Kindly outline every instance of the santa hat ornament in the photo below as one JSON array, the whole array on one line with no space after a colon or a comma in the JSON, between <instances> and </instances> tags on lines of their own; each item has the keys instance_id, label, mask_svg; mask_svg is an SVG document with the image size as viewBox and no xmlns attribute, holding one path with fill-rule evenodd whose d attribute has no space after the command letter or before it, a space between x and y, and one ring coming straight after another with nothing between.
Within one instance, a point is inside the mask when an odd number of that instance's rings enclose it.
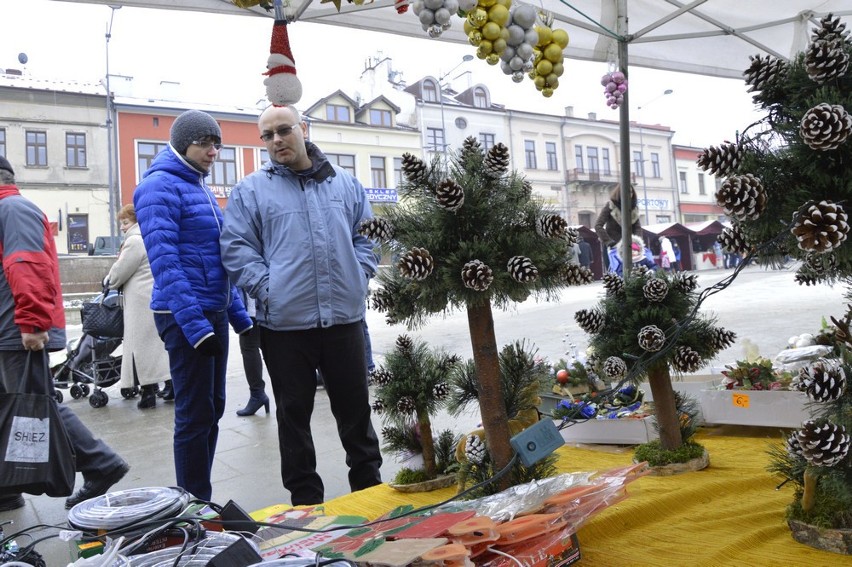
<instances>
[{"instance_id":1,"label":"santa hat ornament","mask_svg":"<svg viewBox=\"0 0 852 567\"><path fill-rule=\"evenodd\" d=\"M275 19L273 27L270 52L267 64L267 77L264 81L267 97L272 104L278 106L292 105L298 102L302 95L302 86L296 75L295 64L291 50L287 30L287 21L282 19Z\"/></svg>"}]
</instances>

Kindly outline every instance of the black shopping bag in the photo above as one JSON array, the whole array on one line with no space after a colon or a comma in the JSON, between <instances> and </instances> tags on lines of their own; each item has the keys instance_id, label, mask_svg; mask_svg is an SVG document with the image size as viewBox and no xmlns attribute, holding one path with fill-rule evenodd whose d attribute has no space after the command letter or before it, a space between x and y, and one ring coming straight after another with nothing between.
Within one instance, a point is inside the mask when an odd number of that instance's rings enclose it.
<instances>
[{"instance_id":1,"label":"black shopping bag","mask_svg":"<svg viewBox=\"0 0 852 567\"><path fill-rule=\"evenodd\" d=\"M105 286L103 291L95 300L82 304L81 313L82 328L85 333L93 336L109 338L122 338L124 334L123 310L121 306L119 294L110 294Z\"/></svg>"},{"instance_id":2,"label":"black shopping bag","mask_svg":"<svg viewBox=\"0 0 852 567\"><path fill-rule=\"evenodd\" d=\"M54 497L71 495L75 480L75 457L73 448L59 413L57 402L51 395L25 392L0 392L0 493L26 493L36 495L44 494ZM29 376L33 369L30 363L33 354L29 353L23 379L25 391L30 380L37 379L49 380L47 359L42 366L45 376ZM47 382L45 391L49 391Z\"/></svg>"}]
</instances>

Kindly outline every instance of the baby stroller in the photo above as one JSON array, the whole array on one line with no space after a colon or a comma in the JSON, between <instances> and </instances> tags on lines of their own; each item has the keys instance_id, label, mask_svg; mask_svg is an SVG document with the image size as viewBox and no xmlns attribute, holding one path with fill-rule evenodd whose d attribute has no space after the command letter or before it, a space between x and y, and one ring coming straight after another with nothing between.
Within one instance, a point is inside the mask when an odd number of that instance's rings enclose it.
<instances>
[{"instance_id":1,"label":"baby stroller","mask_svg":"<svg viewBox=\"0 0 852 567\"><path fill-rule=\"evenodd\" d=\"M88 396L90 405L96 409L107 405L109 397L103 390L119 381L121 374L122 354L114 354L122 342L122 338L111 338L94 336L84 331L79 339L68 341L66 359L61 363L52 367L52 372L57 403L63 400L62 392L57 389L69 389L71 397L75 399ZM126 398L135 397L138 393L135 388L122 388L122 396ZM113 293L103 301L118 301L117 295Z\"/></svg>"}]
</instances>

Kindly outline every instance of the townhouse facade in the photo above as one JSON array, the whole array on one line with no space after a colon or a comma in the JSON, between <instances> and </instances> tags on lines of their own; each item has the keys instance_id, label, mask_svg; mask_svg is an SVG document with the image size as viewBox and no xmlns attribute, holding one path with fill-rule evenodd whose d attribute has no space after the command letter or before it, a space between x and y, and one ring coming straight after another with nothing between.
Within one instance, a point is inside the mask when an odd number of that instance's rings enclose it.
<instances>
[{"instance_id":1,"label":"townhouse facade","mask_svg":"<svg viewBox=\"0 0 852 567\"><path fill-rule=\"evenodd\" d=\"M695 161L703 149L689 146L673 145L672 150L676 165L678 194L681 204L682 222L686 224L715 220L727 221L724 210L716 204L715 192L721 185L722 179L700 169Z\"/></svg>"}]
</instances>

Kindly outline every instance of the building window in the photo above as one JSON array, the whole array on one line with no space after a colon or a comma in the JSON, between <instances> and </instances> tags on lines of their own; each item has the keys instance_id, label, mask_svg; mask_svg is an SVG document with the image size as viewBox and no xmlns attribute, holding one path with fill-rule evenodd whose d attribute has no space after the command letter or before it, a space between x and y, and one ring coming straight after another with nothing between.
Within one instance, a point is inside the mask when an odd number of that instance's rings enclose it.
<instances>
[{"instance_id":1,"label":"building window","mask_svg":"<svg viewBox=\"0 0 852 567\"><path fill-rule=\"evenodd\" d=\"M487 152L489 150L495 145L495 135L491 133L480 133L479 138L483 151Z\"/></svg>"},{"instance_id":2,"label":"building window","mask_svg":"<svg viewBox=\"0 0 852 567\"><path fill-rule=\"evenodd\" d=\"M328 161L341 167L353 176L355 176L355 156L347 154L326 154Z\"/></svg>"},{"instance_id":3,"label":"building window","mask_svg":"<svg viewBox=\"0 0 852 567\"><path fill-rule=\"evenodd\" d=\"M681 194L688 194L687 183L687 172L681 171L679 174L679 188Z\"/></svg>"},{"instance_id":4,"label":"building window","mask_svg":"<svg viewBox=\"0 0 852 567\"><path fill-rule=\"evenodd\" d=\"M644 176L644 169L642 159L642 151L633 151L633 172L638 176Z\"/></svg>"},{"instance_id":5,"label":"building window","mask_svg":"<svg viewBox=\"0 0 852 567\"><path fill-rule=\"evenodd\" d=\"M655 178L660 178L661 176L660 164L659 153L650 153L650 158L652 169L652 176Z\"/></svg>"},{"instance_id":6,"label":"building window","mask_svg":"<svg viewBox=\"0 0 852 567\"><path fill-rule=\"evenodd\" d=\"M6 157L6 130L1 128L0 129L0 156Z\"/></svg>"},{"instance_id":7,"label":"building window","mask_svg":"<svg viewBox=\"0 0 852 567\"><path fill-rule=\"evenodd\" d=\"M607 148L602 148L601 151L602 169L602 173L607 176L611 175L611 167L609 149Z\"/></svg>"},{"instance_id":8,"label":"building window","mask_svg":"<svg viewBox=\"0 0 852 567\"><path fill-rule=\"evenodd\" d=\"M488 108L488 99L487 94L484 89L480 87L476 87L473 92L473 100L475 108Z\"/></svg>"},{"instance_id":9,"label":"building window","mask_svg":"<svg viewBox=\"0 0 852 567\"><path fill-rule=\"evenodd\" d=\"M427 128L426 137L426 147L433 151L443 151L445 145L444 128L433 128Z\"/></svg>"},{"instance_id":10,"label":"building window","mask_svg":"<svg viewBox=\"0 0 852 567\"><path fill-rule=\"evenodd\" d=\"M438 89L437 84L433 81L428 79L423 81L422 86L423 101L427 102L438 102Z\"/></svg>"},{"instance_id":11,"label":"building window","mask_svg":"<svg viewBox=\"0 0 852 567\"><path fill-rule=\"evenodd\" d=\"M259 161L257 169L259 169L263 164L267 163L270 159L268 150L265 148L259 148Z\"/></svg>"},{"instance_id":12,"label":"building window","mask_svg":"<svg viewBox=\"0 0 852 567\"><path fill-rule=\"evenodd\" d=\"M592 224L592 218L593 214L589 212L580 212L578 215L579 224L588 228L591 228Z\"/></svg>"},{"instance_id":13,"label":"building window","mask_svg":"<svg viewBox=\"0 0 852 567\"><path fill-rule=\"evenodd\" d=\"M556 144L553 142L546 142L546 152L547 166L548 170L558 170L557 157Z\"/></svg>"},{"instance_id":14,"label":"building window","mask_svg":"<svg viewBox=\"0 0 852 567\"><path fill-rule=\"evenodd\" d=\"M535 149L535 142L532 140L524 140L525 152L525 167L528 169L536 169L537 165Z\"/></svg>"},{"instance_id":15,"label":"building window","mask_svg":"<svg viewBox=\"0 0 852 567\"><path fill-rule=\"evenodd\" d=\"M149 169L153 160L159 152L166 148L167 143L142 142L137 143L137 184L142 180L142 174Z\"/></svg>"},{"instance_id":16,"label":"building window","mask_svg":"<svg viewBox=\"0 0 852 567\"><path fill-rule=\"evenodd\" d=\"M233 187L237 182L236 159L236 149L233 147L223 147L219 152L216 159L213 163L211 170L210 184L226 188ZM224 195L216 195L219 196L224 196L230 193L226 190Z\"/></svg>"},{"instance_id":17,"label":"building window","mask_svg":"<svg viewBox=\"0 0 852 567\"><path fill-rule=\"evenodd\" d=\"M81 133L66 133L66 163L68 168L84 168L87 166L86 153L86 141L85 134Z\"/></svg>"},{"instance_id":18,"label":"building window","mask_svg":"<svg viewBox=\"0 0 852 567\"><path fill-rule=\"evenodd\" d=\"M589 170L590 173L595 174L600 174L600 167L598 157L598 147L587 147L587 155Z\"/></svg>"},{"instance_id":19,"label":"building window","mask_svg":"<svg viewBox=\"0 0 852 567\"><path fill-rule=\"evenodd\" d=\"M391 118L391 112L388 110L374 109L370 109L370 120L372 125L378 126L392 127Z\"/></svg>"},{"instance_id":20,"label":"building window","mask_svg":"<svg viewBox=\"0 0 852 567\"><path fill-rule=\"evenodd\" d=\"M337 122L350 122L350 110L348 106L331 104L326 104L326 116L327 120Z\"/></svg>"},{"instance_id":21,"label":"building window","mask_svg":"<svg viewBox=\"0 0 852 567\"><path fill-rule=\"evenodd\" d=\"M582 173L584 170L583 151L582 146L578 145L575 148L575 158L576 168L578 172Z\"/></svg>"},{"instance_id":22,"label":"building window","mask_svg":"<svg viewBox=\"0 0 852 567\"><path fill-rule=\"evenodd\" d=\"M26 166L36 166L47 167L47 156L46 131L26 131L25 140L26 138Z\"/></svg>"},{"instance_id":23,"label":"building window","mask_svg":"<svg viewBox=\"0 0 852 567\"><path fill-rule=\"evenodd\" d=\"M387 188L385 169L385 158L380 156L371 156L370 160L372 188Z\"/></svg>"},{"instance_id":24,"label":"building window","mask_svg":"<svg viewBox=\"0 0 852 567\"><path fill-rule=\"evenodd\" d=\"M699 173L698 176L698 183L699 195L706 195L705 181L705 177L703 173Z\"/></svg>"},{"instance_id":25,"label":"building window","mask_svg":"<svg viewBox=\"0 0 852 567\"><path fill-rule=\"evenodd\" d=\"M403 181L402 158L397 158L393 158L394 176L394 187L398 187L402 185Z\"/></svg>"},{"instance_id":26,"label":"building window","mask_svg":"<svg viewBox=\"0 0 852 567\"><path fill-rule=\"evenodd\" d=\"M722 183L722 179L719 177L714 177L715 189L717 192L720 188L721 190Z\"/></svg>"}]
</instances>

